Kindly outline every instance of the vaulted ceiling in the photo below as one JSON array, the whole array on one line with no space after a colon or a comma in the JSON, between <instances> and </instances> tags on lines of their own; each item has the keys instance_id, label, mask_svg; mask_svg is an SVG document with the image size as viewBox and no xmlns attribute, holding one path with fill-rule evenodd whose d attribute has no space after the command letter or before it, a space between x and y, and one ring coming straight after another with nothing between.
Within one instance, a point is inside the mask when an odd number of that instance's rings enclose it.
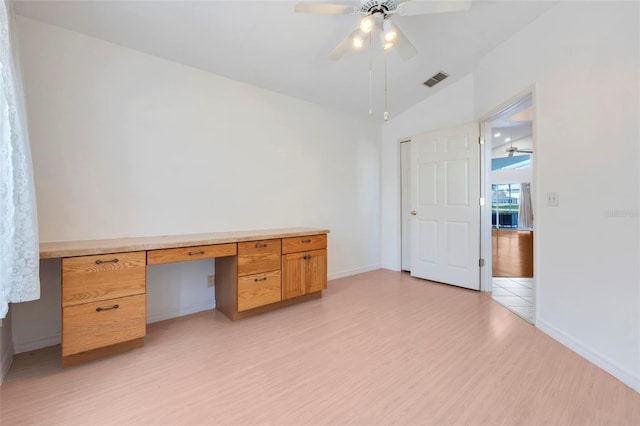
<instances>
[{"instance_id":1,"label":"vaulted ceiling","mask_svg":"<svg viewBox=\"0 0 640 426\"><path fill-rule=\"evenodd\" d=\"M18 1L13 4L18 14L243 82L323 105L356 116L381 122L384 109L384 55L379 48L349 53L338 61L329 61L326 56L358 25L359 17L351 15L317 15L294 13L295 1L187 1L60 1ZM387 53L388 110L392 118L474 70L480 58L552 7L554 3L547 1L498 1L474 0L467 11L413 16L393 16L392 21L399 26L418 50L418 55L404 62L393 50ZM451 76L433 88L427 88L422 83L440 70ZM370 61L373 75L373 117L369 118L370 89L369 84ZM357 1L335 1L330 3L358 5Z\"/></svg>"}]
</instances>

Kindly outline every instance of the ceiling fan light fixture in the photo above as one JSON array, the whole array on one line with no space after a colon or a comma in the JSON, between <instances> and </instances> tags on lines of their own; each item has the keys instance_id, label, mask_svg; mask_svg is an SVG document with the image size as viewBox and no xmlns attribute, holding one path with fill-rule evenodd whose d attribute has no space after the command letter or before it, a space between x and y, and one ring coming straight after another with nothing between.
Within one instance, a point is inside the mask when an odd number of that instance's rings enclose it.
<instances>
[{"instance_id":1,"label":"ceiling fan light fixture","mask_svg":"<svg viewBox=\"0 0 640 426\"><path fill-rule=\"evenodd\" d=\"M385 41L382 46L383 50L386 50L384 51L391 49L394 45L394 43L390 41Z\"/></svg>"},{"instance_id":2,"label":"ceiling fan light fixture","mask_svg":"<svg viewBox=\"0 0 640 426\"><path fill-rule=\"evenodd\" d=\"M383 29L384 39L387 42L392 42L396 39L398 35L397 32L389 20L384 20L382 25Z\"/></svg>"},{"instance_id":3,"label":"ceiling fan light fixture","mask_svg":"<svg viewBox=\"0 0 640 426\"><path fill-rule=\"evenodd\" d=\"M364 46L364 39L361 34L357 34L353 37L352 42L353 48L360 49Z\"/></svg>"},{"instance_id":4,"label":"ceiling fan light fixture","mask_svg":"<svg viewBox=\"0 0 640 426\"><path fill-rule=\"evenodd\" d=\"M365 16L361 21L359 27L362 32L366 34L370 33L373 29L375 26L375 21L373 17L369 15L370 16Z\"/></svg>"},{"instance_id":5,"label":"ceiling fan light fixture","mask_svg":"<svg viewBox=\"0 0 640 426\"><path fill-rule=\"evenodd\" d=\"M397 39L397 33L395 30L391 30L391 31L385 33L384 37L386 42L392 42Z\"/></svg>"}]
</instances>

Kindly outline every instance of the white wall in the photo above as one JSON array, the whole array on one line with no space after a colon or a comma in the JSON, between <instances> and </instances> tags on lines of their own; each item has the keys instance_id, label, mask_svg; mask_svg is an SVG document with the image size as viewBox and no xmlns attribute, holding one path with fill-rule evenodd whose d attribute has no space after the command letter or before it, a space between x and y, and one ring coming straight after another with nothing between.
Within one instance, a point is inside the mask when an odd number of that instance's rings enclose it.
<instances>
[{"instance_id":1,"label":"white wall","mask_svg":"<svg viewBox=\"0 0 640 426\"><path fill-rule=\"evenodd\" d=\"M535 83L537 103L536 138L538 214L536 224L539 238L535 253L537 296L537 325L541 328L606 368L618 377L640 390L640 276L638 265L640 254L638 238L640 189L638 172L640 43L638 2L568 3L560 4L486 57L475 72L476 107L479 117L525 87ZM542 201L547 192L560 192L560 207L548 207ZM635 212L623 217L612 217L608 212L611 208Z\"/></svg>"},{"instance_id":2,"label":"white wall","mask_svg":"<svg viewBox=\"0 0 640 426\"><path fill-rule=\"evenodd\" d=\"M25 18L17 18L35 175L41 241L105 238L299 226L330 228L328 265L330 279L379 267L379 125L349 117L322 107L228 79ZM206 285L206 275L213 273L213 261L202 261L148 268L148 321L153 321L213 307L213 290ZM39 301L12 306L14 341L18 353L59 339L59 265L50 267L43 262L42 283L44 297Z\"/></svg>"},{"instance_id":3,"label":"white wall","mask_svg":"<svg viewBox=\"0 0 640 426\"><path fill-rule=\"evenodd\" d=\"M634 388L640 391L640 266L639 228L640 180L639 172L640 102L640 12L638 2L562 2L485 57L473 74L473 83L459 82L457 92L469 84L473 89L474 117L482 117L535 84L537 116L535 120L537 199L536 226L538 237L534 255L537 289L537 326ZM397 159L390 155L395 149L395 134L404 136L437 127L449 117L454 125L467 120L468 103L460 100L458 112L452 113L447 99L433 100L432 110L446 109L445 119L437 117L438 126L418 106L397 119L399 123L391 136L383 130L382 180L393 182L382 186L382 218L383 240L382 265L399 268L397 221ZM546 192L560 192L560 207L548 207L543 202ZM421 128L414 125L421 119Z\"/></svg>"}]
</instances>

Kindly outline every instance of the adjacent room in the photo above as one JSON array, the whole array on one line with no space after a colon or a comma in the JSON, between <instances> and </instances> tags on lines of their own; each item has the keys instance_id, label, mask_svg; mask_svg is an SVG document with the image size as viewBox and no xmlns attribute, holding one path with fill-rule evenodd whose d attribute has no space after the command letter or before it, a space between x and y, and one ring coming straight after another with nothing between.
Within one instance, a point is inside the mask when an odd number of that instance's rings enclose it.
<instances>
[{"instance_id":1,"label":"adjacent room","mask_svg":"<svg viewBox=\"0 0 640 426\"><path fill-rule=\"evenodd\" d=\"M0 10L0 231L0 422L4 425L35 424L423 425L488 424L563 425L640 425L640 3L633 1L356 0L274 1L172 0L126 1L2 0Z\"/></svg>"}]
</instances>

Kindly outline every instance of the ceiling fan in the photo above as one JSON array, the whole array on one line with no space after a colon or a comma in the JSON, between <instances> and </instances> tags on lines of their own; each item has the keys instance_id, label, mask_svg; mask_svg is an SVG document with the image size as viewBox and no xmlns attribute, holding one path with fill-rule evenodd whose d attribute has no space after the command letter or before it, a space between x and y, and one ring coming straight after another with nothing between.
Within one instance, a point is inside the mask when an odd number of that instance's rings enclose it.
<instances>
[{"instance_id":1,"label":"ceiling fan","mask_svg":"<svg viewBox=\"0 0 640 426\"><path fill-rule=\"evenodd\" d=\"M519 153L532 154L534 150L528 149L519 149L518 147L514 147L513 145L508 146L505 151L508 153L508 157L513 157L515 153Z\"/></svg>"},{"instance_id":2,"label":"ceiling fan","mask_svg":"<svg viewBox=\"0 0 640 426\"><path fill-rule=\"evenodd\" d=\"M391 22L390 18L395 15L402 16L408 16L467 10L470 6L472 0L431 0L427 1L397 0L361 0L353 5L301 2L295 5L295 12L304 13L342 15L357 15L362 16L359 26L346 37L329 55L329 59L338 60L352 48L357 50L363 47L367 38L371 39L372 33L375 29L380 31L382 50L395 49L403 60L407 60L416 55L417 50L395 23Z\"/></svg>"}]
</instances>

